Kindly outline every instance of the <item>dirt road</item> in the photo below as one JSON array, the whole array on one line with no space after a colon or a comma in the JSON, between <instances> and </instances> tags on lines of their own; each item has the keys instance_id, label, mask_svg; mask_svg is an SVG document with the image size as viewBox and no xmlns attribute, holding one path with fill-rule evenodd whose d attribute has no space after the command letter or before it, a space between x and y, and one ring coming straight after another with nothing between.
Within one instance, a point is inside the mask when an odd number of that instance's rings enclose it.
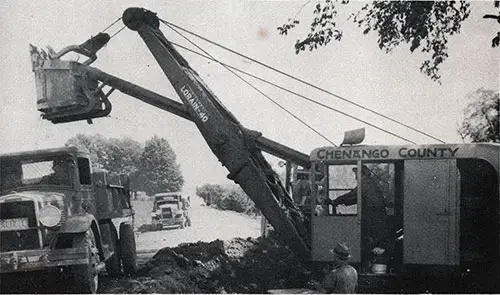
<instances>
[{"instance_id":1,"label":"dirt road","mask_svg":"<svg viewBox=\"0 0 500 295\"><path fill-rule=\"evenodd\" d=\"M192 226L181 229L166 230L138 233L136 236L137 249L141 252L150 252L151 249L160 249L166 247L174 247L181 243L202 241L207 242L218 239L227 240L237 237L245 238L250 237L257 238L260 234L260 218L252 218L246 215L237 213L232 211L223 211L202 205L199 201L193 200L191 212Z\"/></svg>"},{"instance_id":2,"label":"dirt road","mask_svg":"<svg viewBox=\"0 0 500 295\"><path fill-rule=\"evenodd\" d=\"M192 226L181 229L170 229L157 231L141 232L136 231L136 238L138 262L140 266L147 262L160 249L167 247L174 247L182 243L197 242L199 241L208 242L218 239L223 240L229 240L236 237L246 238L249 237L255 238L260 236L260 217L255 218L232 211L222 211L204 205L203 201L196 197L192 199L191 212ZM141 224L150 222L150 214L151 202L135 202L135 208L137 216L136 221L136 228L140 227Z\"/></svg>"}]
</instances>

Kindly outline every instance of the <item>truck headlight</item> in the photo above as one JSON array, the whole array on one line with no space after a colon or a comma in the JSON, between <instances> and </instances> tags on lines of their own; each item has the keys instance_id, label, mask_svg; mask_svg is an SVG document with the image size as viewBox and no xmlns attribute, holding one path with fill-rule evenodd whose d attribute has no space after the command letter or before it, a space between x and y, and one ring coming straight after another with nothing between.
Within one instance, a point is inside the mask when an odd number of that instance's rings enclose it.
<instances>
[{"instance_id":1,"label":"truck headlight","mask_svg":"<svg viewBox=\"0 0 500 295\"><path fill-rule=\"evenodd\" d=\"M46 205L39 210L38 214L38 218L41 224L46 227L53 227L57 225L58 225L62 218L62 215L60 210L56 207L52 205Z\"/></svg>"}]
</instances>

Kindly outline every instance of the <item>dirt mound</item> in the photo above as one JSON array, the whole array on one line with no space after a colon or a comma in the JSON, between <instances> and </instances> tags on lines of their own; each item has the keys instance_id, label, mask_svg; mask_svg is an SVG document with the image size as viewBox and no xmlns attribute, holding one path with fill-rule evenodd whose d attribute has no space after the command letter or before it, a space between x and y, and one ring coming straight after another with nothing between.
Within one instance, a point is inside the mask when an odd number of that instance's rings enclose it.
<instances>
[{"instance_id":1,"label":"dirt mound","mask_svg":"<svg viewBox=\"0 0 500 295\"><path fill-rule=\"evenodd\" d=\"M174 248L165 248L159 251L140 272L138 278L115 280L102 291L112 293L263 293L269 289L302 287L309 279L308 272L290 250L272 237L254 239L242 239L238 238L228 241L215 240L209 243L202 242L182 244Z\"/></svg>"}]
</instances>

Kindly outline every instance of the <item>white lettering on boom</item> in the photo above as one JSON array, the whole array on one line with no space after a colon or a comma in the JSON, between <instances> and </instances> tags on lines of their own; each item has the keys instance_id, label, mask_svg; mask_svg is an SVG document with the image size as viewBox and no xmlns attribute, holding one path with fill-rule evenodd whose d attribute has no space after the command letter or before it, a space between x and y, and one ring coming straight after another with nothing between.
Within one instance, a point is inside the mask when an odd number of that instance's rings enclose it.
<instances>
[{"instance_id":1,"label":"white lettering on boom","mask_svg":"<svg viewBox=\"0 0 500 295\"><path fill-rule=\"evenodd\" d=\"M180 88L181 92L185 98L189 103L195 112L201 120L204 123L208 121L208 116L206 111L204 107L199 100L196 99L185 84Z\"/></svg>"}]
</instances>

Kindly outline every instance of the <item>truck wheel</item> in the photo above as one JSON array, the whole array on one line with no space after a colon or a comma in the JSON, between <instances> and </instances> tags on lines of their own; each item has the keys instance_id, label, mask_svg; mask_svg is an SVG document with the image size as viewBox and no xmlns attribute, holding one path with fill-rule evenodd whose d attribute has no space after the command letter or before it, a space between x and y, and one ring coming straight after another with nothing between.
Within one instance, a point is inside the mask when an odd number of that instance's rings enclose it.
<instances>
[{"instance_id":1,"label":"truck wheel","mask_svg":"<svg viewBox=\"0 0 500 295\"><path fill-rule=\"evenodd\" d=\"M185 225L185 221L182 221L180 224L180 229L184 229Z\"/></svg>"},{"instance_id":2,"label":"truck wheel","mask_svg":"<svg viewBox=\"0 0 500 295\"><path fill-rule=\"evenodd\" d=\"M191 221L191 220L189 217L187 220L187 226L191 227L192 226Z\"/></svg>"},{"instance_id":3,"label":"truck wheel","mask_svg":"<svg viewBox=\"0 0 500 295\"><path fill-rule=\"evenodd\" d=\"M130 224L122 223L120 226L120 243L121 257L123 268L124 273L128 275L137 272L136 247L135 238L132 226Z\"/></svg>"},{"instance_id":4,"label":"truck wheel","mask_svg":"<svg viewBox=\"0 0 500 295\"><path fill-rule=\"evenodd\" d=\"M93 294L97 293L98 285L98 270L97 268L100 261L98 250L96 244L95 237L93 232L90 228L86 233L79 236L75 238L74 245L75 248L84 248L88 249L89 255L89 265L79 265L72 268L72 274L74 279L74 283L73 285L77 293L89 293Z\"/></svg>"},{"instance_id":5,"label":"truck wheel","mask_svg":"<svg viewBox=\"0 0 500 295\"><path fill-rule=\"evenodd\" d=\"M118 236L115 226L111 223L110 223L106 225L109 229L110 241L110 245L114 251L114 254L105 262L106 264L106 270L109 275L113 277L117 277L121 275L122 274L121 269L120 250Z\"/></svg>"}]
</instances>

